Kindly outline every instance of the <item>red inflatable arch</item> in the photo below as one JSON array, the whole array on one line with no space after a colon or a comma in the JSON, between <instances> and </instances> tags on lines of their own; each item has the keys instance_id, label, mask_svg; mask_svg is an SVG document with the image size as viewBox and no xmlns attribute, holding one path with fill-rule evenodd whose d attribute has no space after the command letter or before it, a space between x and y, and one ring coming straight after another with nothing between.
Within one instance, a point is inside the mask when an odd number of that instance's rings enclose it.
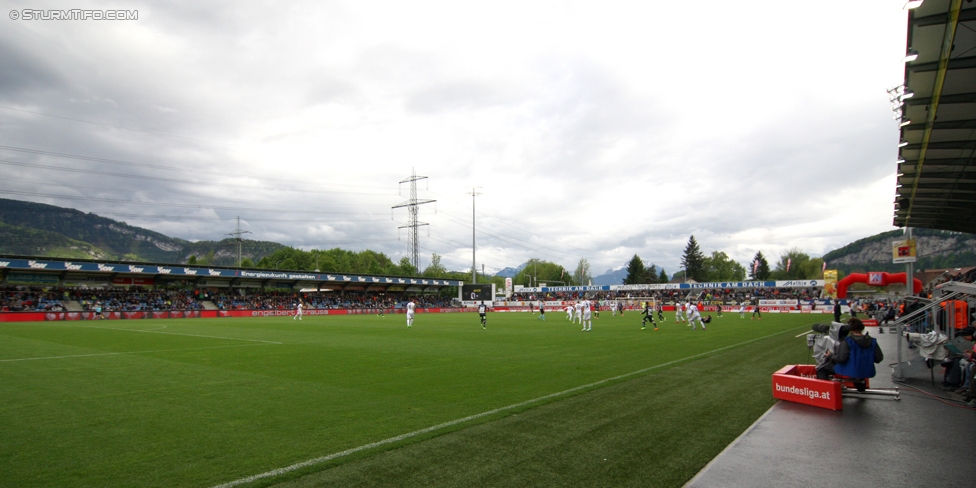
<instances>
[{"instance_id":1,"label":"red inflatable arch","mask_svg":"<svg viewBox=\"0 0 976 488\"><path fill-rule=\"evenodd\" d=\"M846 298L848 287L853 283L865 283L872 286L885 286L896 283L906 283L906 273L868 272L870 273L853 273L840 280L837 285L837 298ZM922 281L914 277L914 295L922 291Z\"/></svg>"}]
</instances>

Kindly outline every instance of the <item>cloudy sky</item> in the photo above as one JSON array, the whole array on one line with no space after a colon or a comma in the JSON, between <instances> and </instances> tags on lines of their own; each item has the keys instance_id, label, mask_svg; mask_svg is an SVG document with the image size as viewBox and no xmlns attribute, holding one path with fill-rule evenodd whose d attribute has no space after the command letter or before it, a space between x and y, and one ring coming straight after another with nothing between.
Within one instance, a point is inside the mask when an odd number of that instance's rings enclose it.
<instances>
[{"instance_id":1,"label":"cloudy sky","mask_svg":"<svg viewBox=\"0 0 976 488\"><path fill-rule=\"evenodd\" d=\"M901 0L864 0L826 7L815 2L753 1L426 1L206 2L61 2L4 0L0 42L0 197L74 207L189 240L219 240L234 229L238 215L250 237L305 248L374 249L396 260L408 255L407 210L391 208L409 200L411 172L420 176L417 198L437 201L419 208L421 269L438 253L449 270L471 268L472 187L477 187L477 263L496 270L537 256L572 268L585 257L596 275L637 255L674 273L691 234L706 252L723 251L744 264L760 249L772 261L793 247L816 257L863 237L892 229L898 131L885 90L902 82L907 14ZM136 20L26 20L24 9L136 10Z\"/></svg>"}]
</instances>

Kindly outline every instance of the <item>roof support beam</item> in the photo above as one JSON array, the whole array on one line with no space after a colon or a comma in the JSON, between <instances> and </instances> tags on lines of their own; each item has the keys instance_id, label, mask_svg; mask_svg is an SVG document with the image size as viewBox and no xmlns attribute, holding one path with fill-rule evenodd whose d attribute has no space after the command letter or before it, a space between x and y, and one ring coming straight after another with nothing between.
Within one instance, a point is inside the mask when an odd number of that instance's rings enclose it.
<instances>
[{"instance_id":1,"label":"roof support beam","mask_svg":"<svg viewBox=\"0 0 976 488\"><path fill-rule=\"evenodd\" d=\"M948 66L961 6L962 0L952 0L948 14L948 20L945 31L940 59L932 96L932 100L926 118L926 127L922 140L922 145L916 170L916 175L921 173L935 120ZM907 228L912 226L911 220L912 204L917 191L918 181L916 178L909 199L909 205L904 223Z\"/></svg>"},{"instance_id":2,"label":"roof support beam","mask_svg":"<svg viewBox=\"0 0 976 488\"><path fill-rule=\"evenodd\" d=\"M970 69L976 67L976 56L969 56L965 57L960 57L949 60L940 59L939 61L913 64L907 67L908 71L915 72L927 72L945 69L953 70L958 69Z\"/></svg>"},{"instance_id":3,"label":"roof support beam","mask_svg":"<svg viewBox=\"0 0 976 488\"><path fill-rule=\"evenodd\" d=\"M944 13L942 14L938 14L915 18L911 21L913 25L919 27L945 24L949 22L949 13ZM976 9L969 9L960 11L956 22L964 22L976 20Z\"/></svg>"}]
</instances>

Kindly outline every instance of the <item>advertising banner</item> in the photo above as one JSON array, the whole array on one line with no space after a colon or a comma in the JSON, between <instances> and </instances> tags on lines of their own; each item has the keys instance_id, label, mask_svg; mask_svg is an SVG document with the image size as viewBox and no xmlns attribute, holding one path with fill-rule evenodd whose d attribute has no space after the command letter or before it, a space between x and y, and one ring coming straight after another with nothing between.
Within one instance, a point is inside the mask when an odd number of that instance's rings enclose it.
<instances>
[{"instance_id":1,"label":"advertising banner","mask_svg":"<svg viewBox=\"0 0 976 488\"><path fill-rule=\"evenodd\" d=\"M48 274L37 274L12 272L6 276L6 282L14 284L56 284L60 281L58 275Z\"/></svg>"},{"instance_id":2,"label":"advertising banner","mask_svg":"<svg viewBox=\"0 0 976 488\"><path fill-rule=\"evenodd\" d=\"M894 241L892 247L893 264L895 264L916 262L917 253L916 244L916 240L913 239Z\"/></svg>"},{"instance_id":3,"label":"advertising banner","mask_svg":"<svg viewBox=\"0 0 976 488\"><path fill-rule=\"evenodd\" d=\"M109 320L130 319L134 320L149 319L184 318L252 317L288 317L294 315L294 310L286 309L279 310L227 310L175 311L121 312L103 312L103 318ZM95 320L95 312L0 312L0 322L28 322L61 321ZM379 310L375 309L312 309L304 311L304 316L347 315L366 315L377 314ZM417 308L416 313L447 313L470 312L462 308ZM384 314L405 314L405 309L385 309Z\"/></svg>"},{"instance_id":4,"label":"advertising banner","mask_svg":"<svg viewBox=\"0 0 976 488\"><path fill-rule=\"evenodd\" d=\"M836 299L837 297L838 270L824 270L824 282L825 280L824 289L825 293L832 299Z\"/></svg>"},{"instance_id":5,"label":"advertising banner","mask_svg":"<svg viewBox=\"0 0 976 488\"><path fill-rule=\"evenodd\" d=\"M782 400L833 410L842 410L841 383L833 381L816 379L815 365L789 365L782 368L772 375L772 383L773 397Z\"/></svg>"},{"instance_id":6,"label":"advertising banner","mask_svg":"<svg viewBox=\"0 0 976 488\"><path fill-rule=\"evenodd\" d=\"M15 270L28 270L32 272L45 271L59 271L149 275L176 278L240 278L261 280L298 281L330 281L347 283L372 284L395 284L425 286L458 286L461 282L457 280L402 278L287 271L235 269L217 269L206 267L133 264L123 264L107 262L82 262L39 259L1 259L0 268ZM54 279L57 283L57 275L53 273Z\"/></svg>"}]
</instances>

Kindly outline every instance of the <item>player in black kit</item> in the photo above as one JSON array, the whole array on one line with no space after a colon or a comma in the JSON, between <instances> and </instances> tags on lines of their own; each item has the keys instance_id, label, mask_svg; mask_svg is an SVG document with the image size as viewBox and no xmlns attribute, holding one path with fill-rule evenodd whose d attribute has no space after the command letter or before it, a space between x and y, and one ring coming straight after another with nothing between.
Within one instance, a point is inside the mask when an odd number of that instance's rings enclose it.
<instances>
[{"instance_id":1,"label":"player in black kit","mask_svg":"<svg viewBox=\"0 0 976 488\"><path fill-rule=\"evenodd\" d=\"M657 325L654 320L653 316L654 312L652 305L648 302L645 307L642 313L644 317L642 321L642 325L641 330L643 330L647 327L645 325L649 320L653 326L654 324L654 330L658 330Z\"/></svg>"},{"instance_id":2,"label":"player in black kit","mask_svg":"<svg viewBox=\"0 0 976 488\"><path fill-rule=\"evenodd\" d=\"M483 300L482 302L478 307L478 311L483 329L486 329L486 317L487 307L484 302Z\"/></svg>"}]
</instances>

